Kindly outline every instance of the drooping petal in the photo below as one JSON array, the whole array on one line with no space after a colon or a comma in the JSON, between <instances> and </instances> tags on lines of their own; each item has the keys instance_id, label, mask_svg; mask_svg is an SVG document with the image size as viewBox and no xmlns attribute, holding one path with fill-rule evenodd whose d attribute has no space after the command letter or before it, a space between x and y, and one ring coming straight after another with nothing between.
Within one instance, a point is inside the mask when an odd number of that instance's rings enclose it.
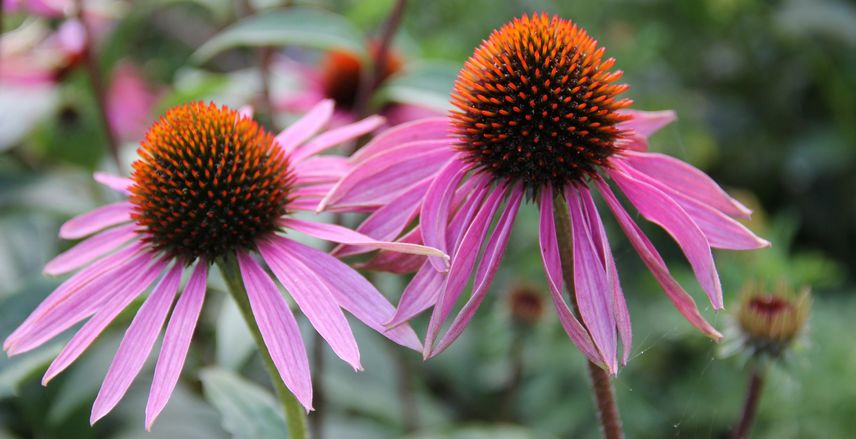
<instances>
[{"instance_id":1,"label":"drooping petal","mask_svg":"<svg viewBox=\"0 0 856 439\"><path fill-rule=\"evenodd\" d=\"M722 289L715 266L708 241L698 227L680 206L670 197L658 189L629 175L619 169L611 169L609 174L636 208L646 219L659 225L670 234L685 254L700 284L707 294L714 308L719 309L723 308Z\"/></svg>"},{"instance_id":2,"label":"drooping petal","mask_svg":"<svg viewBox=\"0 0 856 439\"><path fill-rule=\"evenodd\" d=\"M51 364L42 379L42 384L46 385L51 379L64 370L80 356L112 321L135 299L154 282L163 271L167 263L164 259L155 261L141 274L135 276L123 284L105 304L72 338Z\"/></svg>"},{"instance_id":3,"label":"drooping petal","mask_svg":"<svg viewBox=\"0 0 856 439\"><path fill-rule=\"evenodd\" d=\"M300 162L325 150L341 144L347 141L355 139L374 130L384 123L385 119L380 116L374 115L357 122L327 131L299 147L293 154L292 159L296 162Z\"/></svg>"},{"instance_id":4,"label":"drooping petal","mask_svg":"<svg viewBox=\"0 0 856 439\"><path fill-rule=\"evenodd\" d=\"M631 324L626 302L621 286L616 266L602 221L590 192L587 187L579 187L578 192L582 202L583 212L591 229L591 233L595 247L608 276L611 282L613 298L613 312L623 348L622 365L626 365L632 349L632 335Z\"/></svg>"},{"instance_id":5,"label":"drooping petal","mask_svg":"<svg viewBox=\"0 0 856 439\"><path fill-rule=\"evenodd\" d=\"M561 262L561 256L559 251L554 216L553 191L551 187L547 186L541 190L539 209L540 216L539 227L539 244L543 266L545 271L552 300L562 326L566 333L572 341L590 361L596 364L605 364L604 359L595 347L588 332L579 321L574 313L570 308L563 294L564 285Z\"/></svg>"},{"instance_id":6,"label":"drooping petal","mask_svg":"<svg viewBox=\"0 0 856 439\"><path fill-rule=\"evenodd\" d=\"M125 178L102 172L94 172L93 177L97 182L106 186L118 192L126 195L130 195L130 188L134 182L129 178Z\"/></svg>"},{"instance_id":7,"label":"drooping petal","mask_svg":"<svg viewBox=\"0 0 856 439\"><path fill-rule=\"evenodd\" d=\"M378 209L362 222L356 231L378 240L387 241L395 240L415 218L419 209L422 200L429 187L430 179L416 184L388 204ZM344 257L366 252L368 249L351 246L345 246L337 249L332 253L338 257Z\"/></svg>"},{"instance_id":8,"label":"drooping petal","mask_svg":"<svg viewBox=\"0 0 856 439\"><path fill-rule=\"evenodd\" d=\"M591 229L584 216L580 203L577 189L569 187L564 192L568 204L571 221L573 248L574 285L575 295L581 319L588 329L596 347L606 362L609 372L613 374L617 373L617 347L615 315L613 311L613 287L604 267L600 260L592 238Z\"/></svg>"},{"instance_id":9,"label":"drooping petal","mask_svg":"<svg viewBox=\"0 0 856 439\"><path fill-rule=\"evenodd\" d=\"M146 407L146 429L150 430L153 423L167 403L176 385L183 367L194 331L203 306L206 286L208 265L206 261L199 261L178 300L171 316L164 335L161 350L156 364L152 383Z\"/></svg>"},{"instance_id":10,"label":"drooping petal","mask_svg":"<svg viewBox=\"0 0 856 439\"><path fill-rule=\"evenodd\" d=\"M624 130L632 130L644 137L649 137L663 127L674 121L677 117L674 111L670 110L656 111L620 110L619 113L633 116L628 120L618 124L618 128Z\"/></svg>"},{"instance_id":11,"label":"drooping petal","mask_svg":"<svg viewBox=\"0 0 856 439\"><path fill-rule=\"evenodd\" d=\"M451 324L449 328L432 352L433 356L444 350L459 337L470 321L486 296L504 254L515 218L520 206L523 193L523 187L519 186L512 189L510 198L501 215L486 246L484 253L477 269L473 285L472 295Z\"/></svg>"},{"instance_id":12,"label":"drooping petal","mask_svg":"<svg viewBox=\"0 0 856 439\"><path fill-rule=\"evenodd\" d=\"M326 253L291 240L276 236L271 238L273 244L290 253L291 257L295 258L301 261L312 270L316 272L329 288L339 305L368 326L397 343L415 350L421 350L421 344L414 330L407 325L392 329L386 328L384 324L390 319L395 310L386 298L369 282L360 274L342 262Z\"/></svg>"},{"instance_id":13,"label":"drooping petal","mask_svg":"<svg viewBox=\"0 0 856 439\"><path fill-rule=\"evenodd\" d=\"M406 322L435 304L442 290L446 275L436 270L433 266L426 262L419 269L405 288L400 299L394 315L386 324L389 327L396 327Z\"/></svg>"},{"instance_id":14,"label":"drooping petal","mask_svg":"<svg viewBox=\"0 0 856 439\"><path fill-rule=\"evenodd\" d=\"M456 189L468 170L467 164L462 160L455 158L448 163L437 175L433 180L424 198L420 213L420 225L422 232L423 242L427 245L438 249L446 253L450 253L446 244L446 230L449 220L449 211ZM439 271L448 271L448 262L440 258L429 258L430 263Z\"/></svg>"},{"instance_id":15,"label":"drooping petal","mask_svg":"<svg viewBox=\"0 0 856 439\"><path fill-rule=\"evenodd\" d=\"M495 188L482 205L471 223L467 226L466 231L459 247L455 252L445 285L439 296L432 313L423 348L423 358L430 358L432 354L432 346L440 330L441 326L448 316L471 275L487 231L500 204L505 195L505 188Z\"/></svg>"},{"instance_id":16,"label":"drooping petal","mask_svg":"<svg viewBox=\"0 0 856 439\"><path fill-rule=\"evenodd\" d=\"M297 147L316 133L329 121L334 109L334 102L329 99L318 102L310 111L277 135L275 139L287 153L293 152Z\"/></svg>"},{"instance_id":17,"label":"drooping petal","mask_svg":"<svg viewBox=\"0 0 856 439\"><path fill-rule=\"evenodd\" d=\"M337 183L336 187L325 197L319 210L323 210L328 206L382 206L416 183L434 175L454 156L455 151L445 146L450 140L440 140L409 143L385 152L355 167Z\"/></svg>"},{"instance_id":18,"label":"drooping petal","mask_svg":"<svg viewBox=\"0 0 856 439\"><path fill-rule=\"evenodd\" d=\"M127 330L106 375L92 408L90 423L93 424L113 409L127 391L134 379L138 375L151 351L165 321L179 285L183 268L181 263L177 262L167 273L154 289L151 295L140 308Z\"/></svg>"},{"instance_id":19,"label":"drooping petal","mask_svg":"<svg viewBox=\"0 0 856 439\"><path fill-rule=\"evenodd\" d=\"M721 338L721 334L706 321L699 311L694 300L677 282L671 275L664 261L653 245L626 211L615 196L607 183L601 179L593 179L599 191L604 198L631 244L680 313L694 326L707 335L717 340Z\"/></svg>"},{"instance_id":20,"label":"drooping petal","mask_svg":"<svg viewBox=\"0 0 856 439\"><path fill-rule=\"evenodd\" d=\"M320 276L300 260L292 256L290 252L284 251L270 241L260 241L257 245L262 257L318 333L324 338L336 354L356 370L361 370L359 350L349 325L330 289Z\"/></svg>"},{"instance_id":21,"label":"drooping petal","mask_svg":"<svg viewBox=\"0 0 856 439\"><path fill-rule=\"evenodd\" d=\"M56 293L63 289L59 294L53 294L43 302L7 341L6 351L10 355L16 355L33 349L93 314L107 301L143 270L153 257L149 254L138 252L133 259L113 265L111 269L90 282L75 289L66 289L61 286Z\"/></svg>"},{"instance_id":22,"label":"drooping petal","mask_svg":"<svg viewBox=\"0 0 856 439\"><path fill-rule=\"evenodd\" d=\"M751 210L727 194L715 181L700 170L681 160L660 153L628 153L625 158L626 162L635 169L673 189L673 190L684 194L691 198L708 205L732 217L747 218L751 215Z\"/></svg>"},{"instance_id":23,"label":"drooping petal","mask_svg":"<svg viewBox=\"0 0 856 439\"><path fill-rule=\"evenodd\" d=\"M421 255L447 257L444 253L437 249L420 245L407 243L383 241L378 241L362 234L341 226L330 224L324 224L305 221L292 218L286 218L279 221L280 225L284 227L293 229L311 236L321 239L342 244L355 245Z\"/></svg>"},{"instance_id":24,"label":"drooping petal","mask_svg":"<svg viewBox=\"0 0 856 439\"><path fill-rule=\"evenodd\" d=\"M440 118L432 118L415 121L398 125L383 132L375 137L371 141L361 148L352 156L351 160L356 163L364 162L383 152L407 143L425 140L438 139L443 139L449 137L449 122L447 118L444 117Z\"/></svg>"},{"instance_id":25,"label":"drooping petal","mask_svg":"<svg viewBox=\"0 0 856 439\"><path fill-rule=\"evenodd\" d=\"M263 339L273 361L285 385L308 411L312 409L312 385L307 354L300 333L297 323L287 303L274 283L248 253L239 252L237 256L250 305Z\"/></svg>"},{"instance_id":26,"label":"drooping petal","mask_svg":"<svg viewBox=\"0 0 856 439\"><path fill-rule=\"evenodd\" d=\"M630 175L655 187L668 195L685 210L706 237L711 247L724 249L739 250L748 250L768 247L770 243L756 235L743 225L713 207L688 196L661 182L629 166L621 168Z\"/></svg>"},{"instance_id":27,"label":"drooping petal","mask_svg":"<svg viewBox=\"0 0 856 439\"><path fill-rule=\"evenodd\" d=\"M81 242L55 257L44 266L43 273L50 275L60 275L77 269L88 264L122 245L136 236L134 223L105 231L95 235Z\"/></svg>"},{"instance_id":28,"label":"drooping petal","mask_svg":"<svg viewBox=\"0 0 856 439\"><path fill-rule=\"evenodd\" d=\"M65 239L79 239L105 228L132 220L130 216L132 204L126 201L119 202L105 205L71 219L62 225L59 232L59 236Z\"/></svg>"}]
</instances>

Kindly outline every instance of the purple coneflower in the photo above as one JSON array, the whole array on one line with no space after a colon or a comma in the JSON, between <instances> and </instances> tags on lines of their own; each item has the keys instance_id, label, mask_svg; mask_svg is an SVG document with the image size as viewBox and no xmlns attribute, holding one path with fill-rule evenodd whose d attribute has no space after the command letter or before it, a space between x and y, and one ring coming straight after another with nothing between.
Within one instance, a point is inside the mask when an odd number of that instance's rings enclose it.
<instances>
[{"instance_id":1,"label":"purple coneflower","mask_svg":"<svg viewBox=\"0 0 856 439\"><path fill-rule=\"evenodd\" d=\"M295 74L300 82L297 88L276 98L275 106L278 110L300 113L324 99L333 99L336 104L336 110L330 123L335 126L354 122L360 94L364 75L370 72L358 56L346 50L334 49L323 53L317 64L302 63L288 59L281 59L275 65L278 69ZM385 106L378 112L386 118L388 126L392 126L418 119L440 115L438 111L417 105L393 103ZM386 53L384 68L375 87L379 87L386 80L402 72L405 67L404 60L391 50ZM369 43L366 48L373 58L377 57L378 45Z\"/></svg>"},{"instance_id":2,"label":"purple coneflower","mask_svg":"<svg viewBox=\"0 0 856 439\"><path fill-rule=\"evenodd\" d=\"M541 257L555 307L567 335L591 361L616 373L618 338L623 346L623 362L627 361L631 347L631 326L618 274L592 192L598 191L638 253L676 307L692 325L715 339L721 336L700 314L694 301L672 277L662 258L620 202L612 186L616 186L643 217L665 229L682 249L702 287L717 310L723 307L721 287L710 248L745 250L769 245L732 218L748 218L749 210L728 195L703 172L675 158L647 151L647 137L675 118L673 111L646 112L627 110L632 101L617 97L629 87L616 83L623 73L612 70L614 59L604 59L604 49L581 28L566 19L544 15L525 16L503 26L478 47L458 76L451 101L457 107L448 118L435 118L409 123L381 134L351 158L355 165L318 207L377 209L357 230L377 239L397 239L401 242L421 243L443 250L451 256L450 264L439 258L400 257L382 252L366 265L398 272L418 270L402 297L391 327L406 321L429 307L434 306L423 348L426 359L442 351L460 335L485 296L504 253L514 219L525 197L539 205ZM472 294L438 343L433 343L474 272ZM572 255L561 254L554 214L569 218ZM568 260L579 319L563 296L562 258ZM362 250L344 246L341 255L358 253ZM419 226L404 233L406 228L418 215Z\"/></svg>"},{"instance_id":3,"label":"purple coneflower","mask_svg":"<svg viewBox=\"0 0 856 439\"><path fill-rule=\"evenodd\" d=\"M340 226L310 222L291 216L294 212L312 210L348 165L342 157L315 154L372 131L384 121L376 116L315 136L333 113L333 102L325 100L275 138L245 114L212 104L194 103L172 109L151 127L142 143L130 179L101 175L95 178L129 197L125 200L104 206L65 222L59 236L70 240L91 236L47 263L45 273L55 276L83 268L59 286L6 340L3 347L11 356L31 350L88 317L47 370L43 380L45 384L75 361L106 327L150 286L155 285L125 333L92 409L91 422L99 420L117 404L143 366L174 303L155 370L146 412L146 424L148 428L167 402L177 382L204 299L208 269L212 263L236 259L248 301L263 341L285 385L306 409L311 409L312 391L308 361L294 316L280 289L264 269L260 260L272 271L307 318L338 356L356 369L361 368L358 348L341 307L399 344L418 350L421 344L412 329L405 327L388 330L383 324L392 317L395 308L357 272L331 256L282 235L297 232L337 243L441 256L441 252L418 245L381 242ZM176 302L182 273L192 272Z\"/></svg>"}]
</instances>

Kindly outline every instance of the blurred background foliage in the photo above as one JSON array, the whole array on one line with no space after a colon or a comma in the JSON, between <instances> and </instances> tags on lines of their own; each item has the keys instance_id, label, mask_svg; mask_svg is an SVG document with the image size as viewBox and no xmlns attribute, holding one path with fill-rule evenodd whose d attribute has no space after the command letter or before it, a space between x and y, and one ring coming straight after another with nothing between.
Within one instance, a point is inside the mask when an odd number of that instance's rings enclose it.
<instances>
[{"instance_id":1,"label":"blurred background foliage","mask_svg":"<svg viewBox=\"0 0 856 439\"><path fill-rule=\"evenodd\" d=\"M813 286L814 304L807 341L770 375L754 438L851 437L856 426L856 343L850 322L856 305L853 270L856 266L856 34L856 5L843 0L555 1L550 0L411 1L393 49L405 67L380 86L370 108L378 111L397 101L442 110L457 68L488 33L524 11L547 11L577 21L608 48L631 87L628 93L639 109L676 109L680 119L653 139L652 146L701 167L757 211L749 227L773 242L773 248L746 254L717 252L727 303L735 306L739 290L749 281ZM322 350L324 399L315 403L327 437L372 438L463 438L596 437L583 360L565 337L547 302L544 312L526 320L515 314L511 291L523 285L536 291L535 306L547 298L536 245L537 215L523 208L509 251L487 303L458 343L436 359L423 364L417 353L400 351L363 327L357 331L366 371L358 374ZM87 420L91 404L132 311L127 312L77 364L45 389L38 379L63 340L24 356L0 359L0 438L119 437L276 437L285 429L248 335L233 306L223 294L212 294L177 392L150 435L143 430L143 407L151 373L144 372L115 412L90 429ZM41 276L43 263L71 244L54 238L62 221L113 198L89 178L93 170L115 170L85 69L77 63L58 73L51 88L27 89L0 82L0 337L5 337L59 281ZM275 0L233 3L223 0L120 2L92 0L108 10L112 24L96 48L98 69L106 79L125 62L138 67L145 89L157 98L151 107L135 113L149 123L168 106L199 98L234 105L250 103L262 109L258 50L247 45L295 42L272 52L312 66L324 51L340 45L359 53L363 38L375 38L391 7L392 0L303 0L299 5L342 15L294 25L321 39L289 34L270 41L255 41L251 30L226 33L242 17L282 8ZM613 224L608 224L633 320L635 343L631 361L616 380L618 399L628 437L725 437L738 414L746 382L741 360L717 357L717 346L692 330L676 313ZM700 302L703 298L679 252L658 229L647 228L678 276ZM270 95L288 94L303 87L293 72L273 69ZM3 32L29 24L26 13L4 11ZM121 172L126 174L139 136L123 139ZM378 275L381 287L394 301L405 280ZM261 111L258 117L281 126L296 115ZM720 329L729 325L728 313L703 310ZM57 27L59 18L44 19L45 25ZM286 29L272 22L272 33Z\"/></svg>"}]
</instances>

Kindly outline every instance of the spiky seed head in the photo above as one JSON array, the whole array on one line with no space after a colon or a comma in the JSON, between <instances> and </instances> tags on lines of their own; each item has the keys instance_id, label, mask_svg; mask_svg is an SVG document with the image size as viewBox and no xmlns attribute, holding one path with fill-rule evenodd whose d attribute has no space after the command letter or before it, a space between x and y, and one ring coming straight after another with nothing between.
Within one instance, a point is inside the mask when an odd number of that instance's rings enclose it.
<instances>
[{"instance_id":1,"label":"spiky seed head","mask_svg":"<svg viewBox=\"0 0 856 439\"><path fill-rule=\"evenodd\" d=\"M615 83L623 74L612 70L615 59L604 59L605 50L580 27L568 20L543 14L534 14L516 19L495 31L478 47L459 73L452 93L454 133L459 141L459 147L476 167L489 172L500 179L521 181L531 190L550 184L557 188L584 179L606 164L606 159L617 151L616 141L622 134L616 125L628 117L617 112L633 102L618 98L629 86Z\"/></svg>"},{"instance_id":2,"label":"spiky seed head","mask_svg":"<svg viewBox=\"0 0 856 439\"><path fill-rule=\"evenodd\" d=\"M275 142L274 136L250 119L229 108L198 102L176 107L170 110L149 129L138 151L140 157L133 165L130 201L133 205L132 218L139 226L145 240L156 250L191 260L198 257L215 258L237 249L253 249L256 238L277 229L277 219L285 214L294 181L287 157Z\"/></svg>"}]
</instances>

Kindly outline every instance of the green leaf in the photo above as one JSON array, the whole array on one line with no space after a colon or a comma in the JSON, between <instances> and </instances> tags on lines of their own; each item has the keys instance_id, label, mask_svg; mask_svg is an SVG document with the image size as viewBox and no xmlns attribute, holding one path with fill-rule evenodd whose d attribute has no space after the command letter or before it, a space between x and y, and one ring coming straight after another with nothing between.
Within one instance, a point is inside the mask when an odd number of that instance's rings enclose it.
<instances>
[{"instance_id":1,"label":"green leaf","mask_svg":"<svg viewBox=\"0 0 856 439\"><path fill-rule=\"evenodd\" d=\"M232 372L218 368L207 368L200 373L206 399L222 414L222 427L237 438L287 438L287 431L284 416L273 395L264 389Z\"/></svg>"},{"instance_id":2,"label":"green leaf","mask_svg":"<svg viewBox=\"0 0 856 439\"><path fill-rule=\"evenodd\" d=\"M201 46L193 56L193 60L200 63L227 49L242 46L275 46L290 45L329 49L334 48L347 50L361 57L365 55L365 47L363 34L342 16L316 9L293 8L286 11L277 11L264 13L245 18L228 27Z\"/></svg>"},{"instance_id":3,"label":"green leaf","mask_svg":"<svg viewBox=\"0 0 856 439\"><path fill-rule=\"evenodd\" d=\"M392 102L418 105L441 111L447 111L450 107L450 96L454 82L458 73L458 66L452 63L430 62L408 67L405 71L391 78L385 82L384 87L378 92L381 98Z\"/></svg>"},{"instance_id":4,"label":"green leaf","mask_svg":"<svg viewBox=\"0 0 856 439\"><path fill-rule=\"evenodd\" d=\"M224 368L231 370L238 370L256 350L256 345L244 319L234 301L229 298L223 301L216 323L216 356L217 364Z\"/></svg>"},{"instance_id":5,"label":"green leaf","mask_svg":"<svg viewBox=\"0 0 856 439\"><path fill-rule=\"evenodd\" d=\"M31 353L17 357L4 361L0 370L0 399L17 395L18 387L20 384L44 369L47 365L60 351L63 345L62 343L55 343Z\"/></svg>"}]
</instances>

